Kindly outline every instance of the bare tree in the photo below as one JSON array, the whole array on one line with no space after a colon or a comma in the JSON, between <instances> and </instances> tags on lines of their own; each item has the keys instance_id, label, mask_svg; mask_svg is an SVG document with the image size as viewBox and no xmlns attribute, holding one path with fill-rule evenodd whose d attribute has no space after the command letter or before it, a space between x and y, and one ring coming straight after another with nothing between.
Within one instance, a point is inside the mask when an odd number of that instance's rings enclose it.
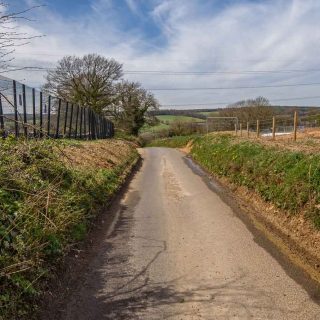
<instances>
[{"instance_id":1,"label":"bare tree","mask_svg":"<svg viewBox=\"0 0 320 320\"><path fill-rule=\"evenodd\" d=\"M224 109L220 110L219 115L225 117L237 117L240 121L245 122L249 121L262 120L266 119L271 118L274 112L270 105L269 100L261 96L254 99L242 100L230 105Z\"/></svg>"},{"instance_id":2,"label":"bare tree","mask_svg":"<svg viewBox=\"0 0 320 320\"><path fill-rule=\"evenodd\" d=\"M43 89L50 94L59 98L81 105L90 107L98 113L102 114L106 106L111 105L114 101L116 97L115 83L122 77L122 65L113 59L108 59L96 54L89 54L82 57L71 56L67 56L60 60L56 69L49 71L46 77L46 83Z\"/></svg>"},{"instance_id":3,"label":"bare tree","mask_svg":"<svg viewBox=\"0 0 320 320\"><path fill-rule=\"evenodd\" d=\"M118 126L123 128L129 133L134 135L138 135L139 131L146 122L148 111L155 110L159 109L159 103L155 98L152 93L148 92L146 89L142 88L140 83L127 81L122 82L117 84L116 88L117 94L116 107L112 106L109 106L108 111L114 118Z\"/></svg>"},{"instance_id":4,"label":"bare tree","mask_svg":"<svg viewBox=\"0 0 320 320\"><path fill-rule=\"evenodd\" d=\"M31 39L41 37L41 35L32 36L26 33L20 31L17 23L19 20L23 20L32 21L26 15L27 13L36 8L41 6L34 6L24 10L10 12L8 3L4 2L0 2L0 71L12 71L17 70L17 67L12 67L10 64L14 58L12 56L16 48L25 45L29 43ZM18 70L24 67L19 67Z\"/></svg>"}]
</instances>

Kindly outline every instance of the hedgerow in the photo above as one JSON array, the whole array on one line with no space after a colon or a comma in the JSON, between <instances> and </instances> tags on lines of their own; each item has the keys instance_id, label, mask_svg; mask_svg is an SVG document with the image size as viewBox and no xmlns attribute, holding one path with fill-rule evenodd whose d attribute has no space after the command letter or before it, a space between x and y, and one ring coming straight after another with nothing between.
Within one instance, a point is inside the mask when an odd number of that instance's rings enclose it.
<instances>
[{"instance_id":1,"label":"hedgerow","mask_svg":"<svg viewBox=\"0 0 320 320\"><path fill-rule=\"evenodd\" d=\"M124 178L124 173L137 157L135 149L125 158L121 164L111 169L87 168L78 168L67 162L63 153L64 143L50 140L36 141L17 140L11 137L0 141L0 319L20 319L29 314L36 307L34 302L41 294L42 282L50 277L51 271L64 255L72 244L83 239L87 232L88 222L116 191Z\"/></svg>"},{"instance_id":2,"label":"hedgerow","mask_svg":"<svg viewBox=\"0 0 320 320\"><path fill-rule=\"evenodd\" d=\"M257 142L247 141L240 141L229 135L216 135L194 139L191 153L194 159L209 171L219 176L227 177L233 183L237 185L244 186L258 193L264 200L272 203L277 207L293 214L304 212L308 218L310 218L316 227L320 230L320 155L316 154L306 154L302 152L295 152L287 150L265 146Z\"/></svg>"}]
</instances>

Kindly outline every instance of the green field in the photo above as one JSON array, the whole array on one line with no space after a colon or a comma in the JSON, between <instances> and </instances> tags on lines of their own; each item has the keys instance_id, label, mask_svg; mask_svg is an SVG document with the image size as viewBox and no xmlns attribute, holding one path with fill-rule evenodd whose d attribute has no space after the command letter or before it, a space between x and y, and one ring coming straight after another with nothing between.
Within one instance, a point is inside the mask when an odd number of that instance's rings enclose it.
<instances>
[{"instance_id":1,"label":"green field","mask_svg":"<svg viewBox=\"0 0 320 320\"><path fill-rule=\"evenodd\" d=\"M162 122L172 122L176 121L191 122L199 122L204 121L201 119L187 116L165 115L160 115L156 117Z\"/></svg>"},{"instance_id":2,"label":"green field","mask_svg":"<svg viewBox=\"0 0 320 320\"><path fill-rule=\"evenodd\" d=\"M142 128L140 132L142 133L147 132L158 132L162 130L170 128L169 127L169 125L162 123L160 123L154 126L146 125Z\"/></svg>"},{"instance_id":3,"label":"green field","mask_svg":"<svg viewBox=\"0 0 320 320\"><path fill-rule=\"evenodd\" d=\"M141 129L141 133L148 132L157 132L161 131L165 129L169 129L170 124L176 121L187 122L200 122L204 121L204 120L197 118L187 116L183 116L179 115L180 116L172 115L160 115L155 117L160 121L160 123L154 126L146 125Z\"/></svg>"},{"instance_id":4,"label":"green field","mask_svg":"<svg viewBox=\"0 0 320 320\"><path fill-rule=\"evenodd\" d=\"M212 111L210 112L199 112L199 114L204 115L208 117L219 116L219 111Z\"/></svg>"}]
</instances>

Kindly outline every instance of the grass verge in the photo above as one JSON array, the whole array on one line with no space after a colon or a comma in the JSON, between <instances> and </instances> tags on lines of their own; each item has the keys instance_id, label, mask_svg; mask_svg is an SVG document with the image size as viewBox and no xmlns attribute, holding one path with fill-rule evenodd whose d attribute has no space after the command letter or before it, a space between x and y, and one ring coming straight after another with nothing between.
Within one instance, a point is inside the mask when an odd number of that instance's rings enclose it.
<instances>
[{"instance_id":1,"label":"grass verge","mask_svg":"<svg viewBox=\"0 0 320 320\"><path fill-rule=\"evenodd\" d=\"M154 140L150 142L145 146L150 147L166 147L177 148L181 148L187 145L188 142L194 139L195 139L196 136L176 136L168 138Z\"/></svg>"},{"instance_id":2,"label":"grass verge","mask_svg":"<svg viewBox=\"0 0 320 320\"><path fill-rule=\"evenodd\" d=\"M307 218L311 220L316 228L320 230L320 155L316 154L307 154L269 147L250 141L240 141L230 135L217 135L206 138L199 138L194 140L191 153L194 159L210 172L222 177L226 177L233 183L240 186L244 186L260 195L262 199L273 204L278 208L286 211L292 214L304 213Z\"/></svg>"},{"instance_id":3,"label":"grass verge","mask_svg":"<svg viewBox=\"0 0 320 320\"><path fill-rule=\"evenodd\" d=\"M248 140L240 140L231 135L225 134L220 135L198 136L186 136L155 140L148 144L148 146L181 148L187 145L188 142L192 140L191 154L195 160L207 170L212 173L220 177L225 177L232 183L239 186L243 186L257 193L265 201L271 203L276 207L292 214L299 214L303 213L307 219L311 220L314 226L320 230L320 155L317 153L306 153L298 151L293 151L271 146Z\"/></svg>"},{"instance_id":4,"label":"grass verge","mask_svg":"<svg viewBox=\"0 0 320 320\"><path fill-rule=\"evenodd\" d=\"M86 155L86 149L98 151L103 146L97 142L88 143L84 146L81 142L45 141L19 141L9 138L0 142L0 319L22 319L29 316L35 309L35 300L41 296L41 288L46 279L50 278L51 272L73 245L83 239L87 233L90 220L110 199L122 184L126 175L138 158L138 154L134 147L122 141L120 144L114 141L113 153L111 159L105 152L101 159L110 158L108 165L101 165L92 157L92 166L82 165L81 157ZM122 147L119 157L115 153ZM79 147L80 152L74 152ZM91 158L85 158L86 163Z\"/></svg>"}]
</instances>

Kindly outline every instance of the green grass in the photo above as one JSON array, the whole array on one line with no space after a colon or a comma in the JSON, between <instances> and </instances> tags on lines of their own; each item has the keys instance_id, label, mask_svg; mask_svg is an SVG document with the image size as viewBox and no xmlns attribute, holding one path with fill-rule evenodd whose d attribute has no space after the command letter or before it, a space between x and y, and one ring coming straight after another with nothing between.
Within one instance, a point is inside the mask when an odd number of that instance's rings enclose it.
<instances>
[{"instance_id":1,"label":"green grass","mask_svg":"<svg viewBox=\"0 0 320 320\"><path fill-rule=\"evenodd\" d=\"M165 129L169 129L169 125L162 123L160 123L154 126L146 125L141 129L141 133L148 132L158 132Z\"/></svg>"},{"instance_id":2,"label":"green grass","mask_svg":"<svg viewBox=\"0 0 320 320\"><path fill-rule=\"evenodd\" d=\"M152 132L156 133L163 130L167 130L170 128L170 124L174 123L175 121L188 122L199 122L203 121L203 120L196 118L185 116L165 115L156 116L156 117L160 122L160 123L154 126L146 125L140 130L140 133L151 132L152 134Z\"/></svg>"},{"instance_id":3,"label":"green grass","mask_svg":"<svg viewBox=\"0 0 320 320\"><path fill-rule=\"evenodd\" d=\"M220 116L219 115L219 111L212 111L210 112L199 112L199 113L208 117Z\"/></svg>"},{"instance_id":4,"label":"green grass","mask_svg":"<svg viewBox=\"0 0 320 320\"><path fill-rule=\"evenodd\" d=\"M164 122L168 122L170 123L175 121L188 122L199 122L204 121L201 119L187 116L183 116L167 115L158 115L160 116L156 116L160 121Z\"/></svg>"},{"instance_id":5,"label":"green grass","mask_svg":"<svg viewBox=\"0 0 320 320\"><path fill-rule=\"evenodd\" d=\"M155 117L160 121L160 123L154 126L146 125L140 130L140 133L147 133L145 132L156 133L164 130L168 130L170 128L170 124L174 123L175 121L186 122L199 122L204 121L204 120L197 118L186 116L165 115L160 115Z\"/></svg>"},{"instance_id":6,"label":"green grass","mask_svg":"<svg viewBox=\"0 0 320 320\"><path fill-rule=\"evenodd\" d=\"M116 191L124 180L124 173L138 157L136 150L132 148L132 152L123 159L122 163L112 169L82 169L68 165L61 159L66 142L45 140L41 141L18 141L12 138L0 140L0 319L20 319L29 318L34 311L36 299L40 299L44 281L49 279L55 267L70 246L83 239L87 232L90 220Z\"/></svg>"},{"instance_id":7,"label":"green grass","mask_svg":"<svg viewBox=\"0 0 320 320\"><path fill-rule=\"evenodd\" d=\"M180 148L186 146L188 142L194 138L196 136L175 136L175 137L160 139L154 140L147 144L147 147L161 147Z\"/></svg>"},{"instance_id":8,"label":"green grass","mask_svg":"<svg viewBox=\"0 0 320 320\"><path fill-rule=\"evenodd\" d=\"M236 142L232 136L223 135L208 138L195 138L191 154L195 160L210 172L219 176L227 177L231 182L240 186L244 186L257 192L265 201L270 202L280 209L284 209L292 214L305 213L307 217L311 219L316 228L320 229L320 212L319 208L320 196L320 155L316 154L312 155L267 147L257 143L245 141L243 142Z\"/></svg>"}]
</instances>

